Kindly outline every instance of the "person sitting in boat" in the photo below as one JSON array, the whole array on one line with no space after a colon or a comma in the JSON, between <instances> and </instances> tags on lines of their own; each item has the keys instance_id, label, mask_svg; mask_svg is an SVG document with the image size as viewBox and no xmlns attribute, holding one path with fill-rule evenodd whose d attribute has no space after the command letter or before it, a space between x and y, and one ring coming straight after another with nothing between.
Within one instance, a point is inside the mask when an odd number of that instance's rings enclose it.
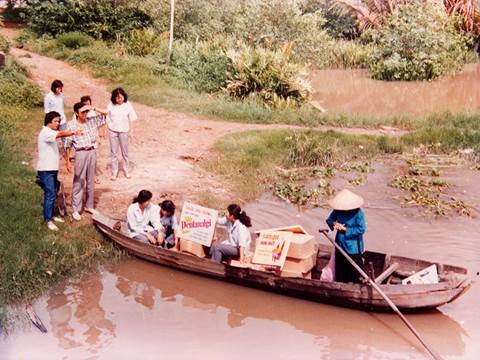
<instances>
[{"instance_id":1,"label":"person sitting in boat","mask_svg":"<svg viewBox=\"0 0 480 360\"><path fill-rule=\"evenodd\" d=\"M357 265L364 269L363 253L364 247L363 235L366 230L366 226L364 213L360 208L363 204L363 198L346 189L344 189L337 194L334 198L328 201L328 204L334 209L326 220L326 222L331 230L336 230L335 242L348 254ZM342 282L346 282L361 283L360 275L357 271L340 252L336 248L335 253L335 281Z\"/></svg>"},{"instance_id":2,"label":"person sitting in boat","mask_svg":"<svg viewBox=\"0 0 480 360\"><path fill-rule=\"evenodd\" d=\"M178 224L177 219L175 215L175 204L170 200L165 200L159 204L160 209L159 212L160 219L159 220L162 226L159 234L159 238L163 246L168 249L175 247L178 250L178 240L177 236Z\"/></svg>"},{"instance_id":3,"label":"person sitting in boat","mask_svg":"<svg viewBox=\"0 0 480 360\"><path fill-rule=\"evenodd\" d=\"M132 204L128 208L127 213L128 233L131 238L142 242L160 245L159 234L162 227L159 221L159 210L158 206L151 204L152 194L149 190L141 190L133 200Z\"/></svg>"},{"instance_id":4,"label":"person sitting in boat","mask_svg":"<svg viewBox=\"0 0 480 360\"><path fill-rule=\"evenodd\" d=\"M238 258L242 262L247 262L250 253L251 237L248 227L251 227L251 218L244 212L238 204L230 204L227 208L227 215L218 219L218 224L223 225L227 225L228 239L227 239L220 243L214 242L210 249L210 255L212 260L216 262L221 263L224 259L233 257Z\"/></svg>"}]
</instances>

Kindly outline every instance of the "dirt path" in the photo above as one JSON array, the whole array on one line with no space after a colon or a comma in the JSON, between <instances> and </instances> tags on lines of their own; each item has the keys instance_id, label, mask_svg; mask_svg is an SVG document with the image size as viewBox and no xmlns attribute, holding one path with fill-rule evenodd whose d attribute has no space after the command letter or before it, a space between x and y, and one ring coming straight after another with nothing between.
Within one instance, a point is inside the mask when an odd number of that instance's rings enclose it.
<instances>
[{"instance_id":1,"label":"dirt path","mask_svg":"<svg viewBox=\"0 0 480 360\"><path fill-rule=\"evenodd\" d=\"M195 166L195 161L209 156L213 143L226 134L253 129L294 128L290 126L245 124L202 119L191 115L173 112L147 106L132 102L140 119L135 125L135 139L131 142L130 153L132 164L132 179L124 179L122 172L116 181L109 181L110 172L109 149L108 140L101 140L98 152L98 166L101 182L96 188L98 196L97 207L107 213L120 215L134 195L142 188L150 189L157 197L163 194L178 200L185 198L195 199L207 190L221 198L229 196L228 191L214 177ZM61 79L64 84L67 118L73 104L83 95L91 95L94 105L105 108L111 93L107 91L107 82L92 77L88 72L74 67L64 62L30 52L22 49L12 48L11 53L19 61L28 68L32 78L38 83L44 92L48 92L51 82L55 79ZM383 134L386 130L324 127L318 127L319 130L333 129L344 132L356 134ZM1 33L12 39L18 30L9 28L2 28ZM70 174L60 174L69 191L72 182Z\"/></svg>"}]
</instances>

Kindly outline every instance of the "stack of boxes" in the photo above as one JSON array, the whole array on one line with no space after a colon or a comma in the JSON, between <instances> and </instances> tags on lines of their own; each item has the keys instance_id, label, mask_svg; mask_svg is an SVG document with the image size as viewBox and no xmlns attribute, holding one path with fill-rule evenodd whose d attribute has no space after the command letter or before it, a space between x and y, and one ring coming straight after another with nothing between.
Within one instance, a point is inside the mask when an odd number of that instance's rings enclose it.
<instances>
[{"instance_id":1,"label":"stack of boxes","mask_svg":"<svg viewBox=\"0 0 480 360\"><path fill-rule=\"evenodd\" d=\"M315 244L315 240L313 236L308 234L300 225L296 225L283 228L270 229L266 230L262 230L262 232L275 231L287 231L292 232L290 244L288 251L286 260L282 270L279 276L286 277L291 277L311 279L311 270L316 266L317 252L317 248Z\"/></svg>"}]
</instances>

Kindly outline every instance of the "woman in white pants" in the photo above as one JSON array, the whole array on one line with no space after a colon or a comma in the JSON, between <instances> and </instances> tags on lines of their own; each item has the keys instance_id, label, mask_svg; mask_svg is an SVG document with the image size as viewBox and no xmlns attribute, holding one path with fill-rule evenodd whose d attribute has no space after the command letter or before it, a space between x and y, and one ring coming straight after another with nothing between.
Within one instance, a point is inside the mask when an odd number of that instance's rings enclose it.
<instances>
[{"instance_id":1,"label":"woman in white pants","mask_svg":"<svg viewBox=\"0 0 480 360\"><path fill-rule=\"evenodd\" d=\"M109 137L111 153L112 169L111 181L115 181L118 175L118 153L119 147L122 156L124 173L126 178L130 178L129 169L128 144L129 132L131 136L133 132L130 122L136 121L138 118L130 102L128 102L128 94L121 88L117 88L112 91L111 100L107 107L108 114L107 117L107 123L109 131Z\"/></svg>"}]
</instances>

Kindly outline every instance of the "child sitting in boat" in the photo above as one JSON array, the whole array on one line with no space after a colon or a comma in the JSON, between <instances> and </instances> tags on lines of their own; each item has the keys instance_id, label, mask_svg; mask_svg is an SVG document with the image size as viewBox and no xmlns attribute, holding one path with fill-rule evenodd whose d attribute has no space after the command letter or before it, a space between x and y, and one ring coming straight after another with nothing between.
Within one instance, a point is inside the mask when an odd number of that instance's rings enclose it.
<instances>
[{"instance_id":1,"label":"child sitting in boat","mask_svg":"<svg viewBox=\"0 0 480 360\"><path fill-rule=\"evenodd\" d=\"M128 207L127 214L128 235L132 238L142 242L161 245L162 240L159 236L162 226L159 220L159 211L156 205L151 204L152 194L149 190L141 190L133 200L132 204Z\"/></svg>"},{"instance_id":2,"label":"child sitting in boat","mask_svg":"<svg viewBox=\"0 0 480 360\"><path fill-rule=\"evenodd\" d=\"M170 200L165 200L159 204L160 209L159 212L160 218L159 220L162 226L159 236L161 244L166 248L170 249L174 247L178 250L178 240L177 236L178 224L175 214L175 204Z\"/></svg>"},{"instance_id":3,"label":"child sitting in boat","mask_svg":"<svg viewBox=\"0 0 480 360\"><path fill-rule=\"evenodd\" d=\"M227 216L218 219L217 223L221 225L227 225L228 239L227 239L220 243L214 242L210 249L211 260L220 263L227 258L237 257L242 263L246 263L250 254L251 236L248 227L251 227L251 218L244 212L238 204L230 204L227 208Z\"/></svg>"}]
</instances>

